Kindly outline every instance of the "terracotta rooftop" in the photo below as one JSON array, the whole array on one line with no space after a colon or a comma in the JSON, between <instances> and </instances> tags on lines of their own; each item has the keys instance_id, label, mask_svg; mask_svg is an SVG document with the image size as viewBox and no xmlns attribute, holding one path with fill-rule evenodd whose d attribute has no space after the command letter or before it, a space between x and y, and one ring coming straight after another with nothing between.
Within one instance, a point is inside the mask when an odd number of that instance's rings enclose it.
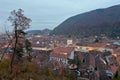
<instances>
[{"instance_id":1,"label":"terracotta rooftop","mask_svg":"<svg viewBox=\"0 0 120 80\"><path fill-rule=\"evenodd\" d=\"M120 55L120 48L116 49L114 51L115 54Z\"/></svg>"},{"instance_id":2,"label":"terracotta rooftop","mask_svg":"<svg viewBox=\"0 0 120 80\"><path fill-rule=\"evenodd\" d=\"M68 58L71 52L74 48L72 47L58 47L56 48L52 51L52 52L50 56L53 57Z\"/></svg>"},{"instance_id":3,"label":"terracotta rooftop","mask_svg":"<svg viewBox=\"0 0 120 80\"><path fill-rule=\"evenodd\" d=\"M106 47L106 46L111 44L108 43L93 43L95 44L90 44L87 46L94 47Z\"/></svg>"},{"instance_id":4,"label":"terracotta rooftop","mask_svg":"<svg viewBox=\"0 0 120 80\"><path fill-rule=\"evenodd\" d=\"M114 74L117 72L118 68L118 66L114 65L112 67L111 65L111 70L113 73Z\"/></svg>"},{"instance_id":5,"label":"terracotta rooftop","mask_svg":"<svg viewBox=\"0 0 120 80\"><path fill-rule=\"evenodd\" d=\"M93 55L91 54L89 54L89 65L91 65L95 67L95 59Z\"/></svg>"}]
</instances>

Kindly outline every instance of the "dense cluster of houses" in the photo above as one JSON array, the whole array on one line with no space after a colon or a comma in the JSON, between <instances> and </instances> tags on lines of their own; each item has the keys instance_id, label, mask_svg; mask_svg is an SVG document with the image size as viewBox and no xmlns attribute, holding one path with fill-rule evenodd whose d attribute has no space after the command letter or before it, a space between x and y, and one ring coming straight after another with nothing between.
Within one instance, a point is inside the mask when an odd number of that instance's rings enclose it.
<instances>
[{"instance_id":1,"label":"dense cluster of houses","mask_svg":"<svg viewBox=\"0 0 120 80\"><path fill-rule=\"evenodd\" d=\"M54 37L44 36L46 37L36 36L27 36L27 38L31 41L33 50L31 55L32 57L32 62L33 62L40 66L40 67L45 66L52 68L54 71L58 71L59 74L65 69L72 71L74 72L72 73L77 73L76 75L78 78L78 80L99 80L99 79L101 76L101 71L105 72L105 73L109 78L113 78L117 70L119 63L120 65L119 59L120 61L120 52L119 45L116 43L106 43L108 42L102 43L95 43L89 44L85 46L81 46L75 45L76 41L78 41L79 40L75 40L64 38ZM4 58L10 58L11 56L11 54L6 54L5 53ZM117 46L117 50L116 48ZM2 52L2 49L1 50Z\"/></svg>"}]
</instances>

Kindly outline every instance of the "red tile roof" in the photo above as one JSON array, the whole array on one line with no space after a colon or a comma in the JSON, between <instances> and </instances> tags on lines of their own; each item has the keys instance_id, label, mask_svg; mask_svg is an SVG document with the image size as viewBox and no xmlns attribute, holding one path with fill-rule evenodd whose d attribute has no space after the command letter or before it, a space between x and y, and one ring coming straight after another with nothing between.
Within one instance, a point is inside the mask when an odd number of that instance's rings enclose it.
<instances>
[{"instance_id":1,"label":"red tile roof","mask_svg":"<svg viewBox=\"0 0 120 80\"><path fill-rule=\"evenodd\" d=\"M91 54L89 54L89 65L93 65L91 66L95 67L95 59L93 55Z\"/></svg>"},{"instance_id":2,"label":"red tile roof","mask_svg":"<svg viewBox=\"0 0 120 80\"><path fill-rule=\"evenodd\" d=\"M71 52L74 48L72 47L58 47L56 48L52 51L52 52L50 56L53 57L68 58Z\"/></svg>"},{"instance_id":3,"label":"red tile roof","mask_svg":"<svg viewBox=\"0 0 120 80\"><path fill-rule=\"evenodd\" d=\"M105 47L110 43L96 43L92 44L90 44L87 46L94 47Z\"/></svg>"},{"instance_id":4,"label":"red tile roof","mask_svg":"<svg viewBox=\"0 0 120 80\"><path fill-rule=\"evenodd\" d=\"M113 73L114 74L117 72L118 68L118 66L114 65L112 67L111 65L111 70Z\"/></svg>"}]
</instances>

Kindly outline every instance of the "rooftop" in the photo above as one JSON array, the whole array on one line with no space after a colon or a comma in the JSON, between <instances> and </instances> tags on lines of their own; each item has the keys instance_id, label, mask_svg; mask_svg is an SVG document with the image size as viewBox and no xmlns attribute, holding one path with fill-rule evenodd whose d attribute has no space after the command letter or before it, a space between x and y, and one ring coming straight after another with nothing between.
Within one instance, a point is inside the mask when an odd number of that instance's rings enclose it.
<instances>
[{"instance_id":1,"label":"rooftop","mask_svg":"<svg viewBox=\"0 0 120 80\"><path fill-rule=\"evenodd\" d=\"M58 47L54 49L50 56L55 57L68 58L68 57L73 49L75 48L72 47Z\"/></svg>"}]
</instances>

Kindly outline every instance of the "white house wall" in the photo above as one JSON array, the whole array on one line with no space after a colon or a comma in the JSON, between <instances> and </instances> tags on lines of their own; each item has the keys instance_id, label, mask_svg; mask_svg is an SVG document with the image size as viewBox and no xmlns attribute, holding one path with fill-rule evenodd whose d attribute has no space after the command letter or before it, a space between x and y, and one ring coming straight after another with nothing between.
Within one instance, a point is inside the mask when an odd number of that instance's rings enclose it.
<instances>
[{"instance_id":1,"label":"white house wall","mask_svg":"<svg viewBox=\"0 0 120 80\"><path fill-rule=\"evenodd\" d=\"M70 54L69 59L74 59L74 49Z\"/></svg>"},{"instance_id":2,"label":"white house wall","mask_svg":"<svg viewBox=\"0 0 120 80\"><path fill-rule=\"evenodd\" d=\"M62 61L64 64L67 64L68 61L66 60L68 59L56 57L50 57L50 60Z\"/></svg>"}]
</instances>

